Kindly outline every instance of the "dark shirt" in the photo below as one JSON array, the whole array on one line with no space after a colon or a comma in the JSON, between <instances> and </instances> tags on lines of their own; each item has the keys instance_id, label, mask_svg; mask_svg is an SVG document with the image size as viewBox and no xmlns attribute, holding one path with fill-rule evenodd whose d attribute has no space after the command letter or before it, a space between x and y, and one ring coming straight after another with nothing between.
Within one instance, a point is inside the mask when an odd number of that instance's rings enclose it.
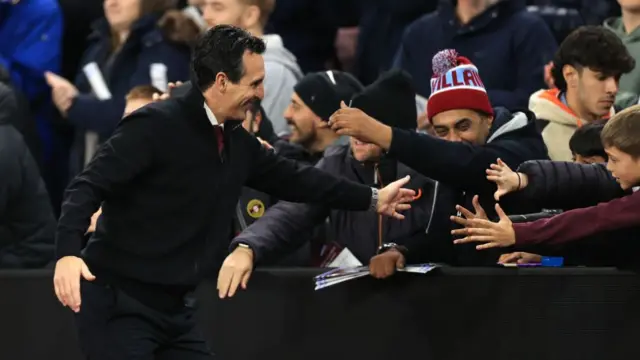
<instances>
[{"instance_id":1,"label":"dark shirt","mask_svg":"<svg viewBox=\"0 0 640 360\"><path fill-rule=\"evenodd\" d=\"M246 185L288 201L309 202L322 202L334 207L355 210L366 210L371 204L371 191L369 187L336 178L319 170L280 157L267 150L235 120L224 123L225 157L219 157L214 131L203 107L204 99L200 92L192 89L187 94L149 105L133 113L122 121L111 138L100 148L91 163L70 185L66 193L56 238L57 257L80 254L83 237L92 215L102 203L103 211L94 234L81 254L98 279L101 272L109 276L145 284L167 287L194 288L204 275L216 267L227 253L231 231L232 218L242 187Z\"/></svg>"}]
</instances>

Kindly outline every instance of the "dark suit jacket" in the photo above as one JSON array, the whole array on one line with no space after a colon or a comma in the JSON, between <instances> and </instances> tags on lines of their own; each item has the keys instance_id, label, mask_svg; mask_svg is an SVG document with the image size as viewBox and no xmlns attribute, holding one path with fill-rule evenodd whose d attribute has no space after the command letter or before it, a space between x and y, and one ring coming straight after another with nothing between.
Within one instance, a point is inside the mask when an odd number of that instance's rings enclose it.
<instances>
[{"instance_id":1,"label":"dark suit jacket","mask_svg":"<svg viewBox=\"0 0 640 360\"><path fill-rule=\"evenodd\" d=\"M288 201L322 202L334 207L356 210L367 210L371 201L371 191L369 187L336 178L319 170L282 158L267 150L236 121L226 121L224 125L225 154L219 157L215 133L203 107L204 99L199 90L191 89L188 93L146 106L122 120L114 134L99 150L90 164L69 186L63 206L57 234L57 256L79 255L83 237L92 215L102 203L103 212L95 232L82 254L95 275L135 281L140 284L155 284L164 291L170 287L195 287L205 274L210 273L227 253L234 210L244 184ZM131 285L132 292L140 287Z\"/></svg>"}]
</instances>

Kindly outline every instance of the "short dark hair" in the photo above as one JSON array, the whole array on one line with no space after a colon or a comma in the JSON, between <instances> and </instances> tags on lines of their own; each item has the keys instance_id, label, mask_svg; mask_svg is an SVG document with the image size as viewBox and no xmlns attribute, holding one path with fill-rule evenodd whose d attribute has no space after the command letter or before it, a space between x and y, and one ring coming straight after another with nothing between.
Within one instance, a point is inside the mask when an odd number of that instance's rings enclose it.
<instances>
[{"instance_id":1,"label":"short dark hair","mask_svg":"<svg viewBox=\"0 0 640 360\"><path fill-rule=\"evenodd\" d=\"M573 154L585 157L601 156L605 159L609 159L602 144L601 138L601 134L604 127L604 123L590 123L592 124L587 124L577 129L570 139L569 144L570 149Z\"/></svg>"},{"instance_id":2,"label":"short dark hair","mask_svg":"<svg viewBox=\"0 0 640 360\"><path fill-rule=\"evenodd\" d=\"M246 51L250 51L251 53L262 54L265 50L265 44L263 40L250 34L246 31L240 28L229 25L217 25L204 33L198 41L194 49L191 65L195 83L202 92L212 86L215 81L216 75L220 72L225 73L231 82L236 83L244 76L243 56Z\"/></svg>"},{"instance_id":3,"label":"short dark hair","mask_svg":"<svg viewBox=\"0 0 640 360\"><path fill-rule=\"evenodd\" d=\"M640 105L634 105L614 115L607 123L604 127L601 134L601 140L604 147L614 147L621 151L630 155L634 158L640 157Z\"/></svg>"},{"instance_id":4,"label":"short dark hair","mask_svg":"<svg viewBox=\"0 0 640 360\"><path fill-rule=\"evenodd\" d=\"M554 56L552 74L556 87L562 91L566 91L567 85L563 75L563 66L568 65L574 66L580 72L584 67L603 73L606 77L614 76L618 78L623 74L631 72L635 66L635 60L629 53L625 46L615 33L601 26L583 26L578 28L565 38Z\"/></svg>"}]
</instances>

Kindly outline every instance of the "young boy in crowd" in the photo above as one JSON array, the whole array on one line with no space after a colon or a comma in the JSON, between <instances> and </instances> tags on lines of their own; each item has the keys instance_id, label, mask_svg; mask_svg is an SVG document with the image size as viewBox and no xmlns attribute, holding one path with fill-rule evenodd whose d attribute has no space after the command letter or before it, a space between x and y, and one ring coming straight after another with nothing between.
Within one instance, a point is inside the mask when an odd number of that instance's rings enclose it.
<instances>
[{"instance_id":1,"label":"young boy in crowd","mask_svg":"<svg viewBox=\"0 0 640 360\"><path fill-rule=\"evenodd\" d=\"M526 223L513 224L497 204L496 211L500 218L499 222L493 222L483 219L465 219L461 217L452 217L453 221L466 227L452 232L453 235L465 236L453 242L457 244L479 242L476 248L481 250L499 247L509 247L524 248L540 245L558 246L597 235L605 235L612 231L616 231L616 248L615 262L608 265L632 265L637 251L637 236L640 229L640 193L634 190L640 183L640 106L633 106L614 116L604 127L601 135L602 143L609 158L607 168L618 183L622 190L630 194L598 205L570 210L554 217ZM499 182L501 174L498 164L487 172L489 179ZM625 238L631 240L628 244L636 249L630 249L625 243ZM598 165L587 165L592 168Z\"/></svg>"},{"instance_id":2,"label":"young boy in crowd","mask_svg":"<svg viewBox=\"0 0 640 360\"><path fill-rule=\"evenodd\" d=\"M154 94L160 94L163 92L155 87L151 85L140 85L135 87L129 91L125 98L126 100L124 113L123 117L127 116L133 112L154 101Z\"/></svg>"},{"instance_id":3,"label":"young boy in crowd","mask_svg":"<svg viewBox=\"0 0 640 360\"><path fill-rule=\"evenodd\" d=\"M583 164L606 163L608 158L601 141L601 133L605 124L597 123L592 124L588 124L578 128L569 141L569 147L572 153L572 161Z\"/></svg>"}]
</instances>

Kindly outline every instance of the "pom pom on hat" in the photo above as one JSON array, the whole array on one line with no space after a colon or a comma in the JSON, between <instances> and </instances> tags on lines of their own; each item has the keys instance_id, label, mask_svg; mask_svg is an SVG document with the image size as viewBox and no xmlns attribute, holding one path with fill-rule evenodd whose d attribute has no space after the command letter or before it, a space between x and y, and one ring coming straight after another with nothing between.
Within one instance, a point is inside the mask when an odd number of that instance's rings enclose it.
<instances>
[{"instance_id":1,"label":"pom pom on hat","mask_svg":"<svg viewBox=\"0 0 640 360\"><path fill-rule=\"evenodd\" d=\"M434 77L443 75L451 69L457 66L457 61L458 55L457 51L451 49L447 49L439 52L433 57L432 64L433 75Z\"/></svg>"},{"instance_id":2,"label":"pom pom on hat","mask_svg":"<svg viewBox=\"0 0 640 360\"><path fill-rule=\"evenodd\" d=\"M433 57L432 64L433 75L431 81L431 95L428 102L427 113L428 118L430 119L439 113L450 110L463 109L467 109L479 111L492 115L493 110L483 83L477 69L469 59L459 55L457 51L452 49L447 49L439 52Z\"/></svg>"},{"instance_id":3,"label":"pom pom on hat","mask_svg":"<svg viewBox=\"0 0 640 360\"><path fill-rule=\"evenodd\" d=\"M464 57L460 56L456 50L452 49L446 49L439 52L433 57L432 62L433 77L438 77L443 75L452 69L460 65L472 65L471 61Z\"/></svg>"}]
</instances>

